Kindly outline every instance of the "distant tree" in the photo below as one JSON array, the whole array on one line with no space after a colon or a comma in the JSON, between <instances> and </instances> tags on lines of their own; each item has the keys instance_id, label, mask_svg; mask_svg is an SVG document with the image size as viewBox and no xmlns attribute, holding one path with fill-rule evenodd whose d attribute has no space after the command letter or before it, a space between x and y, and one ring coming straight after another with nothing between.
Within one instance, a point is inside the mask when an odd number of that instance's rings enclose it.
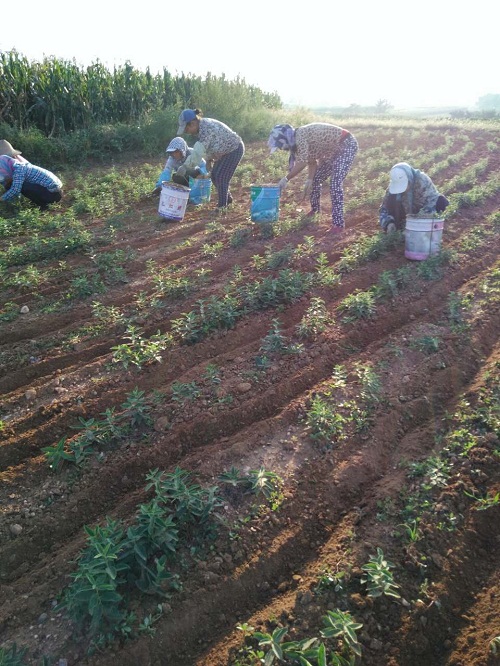
<instances>
[{"instance_id":1,"label":"distant tree","mask_svg":"<svg viewBox=\"0 0 500 666\"><path fill-rule=\"evenodd\" d=\"M378 114L384 114L388 112L392 107L389 102L385 99L379 99L376 104L375 108L375 112Z\"/></svg>"},{"instance_id":2,"label":"distant tree","mask_svg":"<svg viewBox=\"0 0 500 666\"><path fill-rule=\"evenodd\" d=\"M477 105L480 110L496 110L500 111L500 94L488 94L479 98Z\"/></svg>"}]
</instances>

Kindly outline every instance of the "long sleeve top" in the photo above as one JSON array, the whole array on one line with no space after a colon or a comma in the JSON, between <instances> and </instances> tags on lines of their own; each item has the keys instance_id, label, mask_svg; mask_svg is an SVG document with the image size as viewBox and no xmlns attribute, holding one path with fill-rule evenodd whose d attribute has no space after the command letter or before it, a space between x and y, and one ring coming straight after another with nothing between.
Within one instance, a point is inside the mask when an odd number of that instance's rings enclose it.
<instances>
[{"instance_id":1,"label":"long sleeve top","mask_svg":"<svg viewBox=\"0 0 500 666\"><path fill-rule=\"evenodd\" d=\"M0 197L1 201L8 201L19 195L25 182L39 185L52 192L61 190L63 185L60 179L51 172L43 168L27 162L22 163L15 161L13 168L12 186Z\"/></svg>"},{"instance_id":2,"label":"long sleeve top","mask_svg":"<svg viewBox=\"0 0 500 666\"><path fill-rule=\"evenodd\" d=\"M240 136L226 125L220 121L209 118L201 118L199 126L198 141L204 145L207 160L216 160L236 150L243 142Z\"/></svg>"}]
</instances>

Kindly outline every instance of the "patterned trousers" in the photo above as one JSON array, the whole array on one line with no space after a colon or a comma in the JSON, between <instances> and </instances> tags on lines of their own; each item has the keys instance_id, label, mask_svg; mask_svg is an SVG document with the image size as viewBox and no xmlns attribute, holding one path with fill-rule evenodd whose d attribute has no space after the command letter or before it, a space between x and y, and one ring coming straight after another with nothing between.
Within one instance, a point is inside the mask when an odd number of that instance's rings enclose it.
<instances>
[{"instance_id":1,"label":"patterned trousers","mask_svg":"<svg viewBox=\"0 0 500 666\"><path fill-rule=\"evenodd\" d=\"M332 222L335 227L344 228L344 222L343 211L344 205L343 182L351 166L358 149L358 144L355 138L351 134L343 140L337 152L331 157L321 162L319 165L313 180L310 198L311 207L314 212L320 212L320 203L322 183L330 177L330 193L332 205Z\"/></svg>"},{"instance_id":2,"label":"patterned trousers","mask_svg":"<svg viewBox=\"0 0 500 666\"><path fill-rule=\"evenodd\" d=\"M217 160L214 165L211 172L211 178L213 183L217 190L218 196L218 201L217 208L223 208L233 201L229 189L229 183L238 165L244 154L245 150L243 142L241 142L240 146L236 149Z\"/></svg>"}]
</instances>

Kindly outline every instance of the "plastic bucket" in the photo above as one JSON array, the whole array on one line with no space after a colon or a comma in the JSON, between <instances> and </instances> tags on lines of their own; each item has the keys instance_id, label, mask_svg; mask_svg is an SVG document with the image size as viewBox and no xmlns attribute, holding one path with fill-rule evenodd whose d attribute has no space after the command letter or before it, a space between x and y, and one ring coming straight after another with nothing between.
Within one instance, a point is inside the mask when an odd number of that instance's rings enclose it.
<instances>
[{"instance_id":1,"label":"plastic bucket","mask_svg":"<svg viewBox=\"0 0 500 666\"><path fill-rule=\"evenodd\" d=\"M405 257L412 260L421 261L439 253L441 248L443 230L444 226L444 219L432 218L425 218L408 215L406 219L405 234Z\"/></svg>"},{"instance_id":2,"label":"plastic bucket","mask_svg":"<svg viewBox=\"0 0 500 666\"><path fill-rule=\"evenodd\" d=\"M167 219L174 221L182 221L184 216L189 197L190 188L167 181L163 181L161 190L158 214Z\"/></svg>"},{"instance_id":3,"label":"plastic bucket","mask_svg":"<svg viewBox=\"0 0 500 666\"><path fill-rule=\"evenodd\" d=\"M258 222L273 222L278 220L279 214L280 188L276 186L251 186L251 220Z\"/></svg>"},{"instance_id":4,"label":"plastic bucket","mask_svg":"<svg viewBox=\"0 0 500 666\"><path fill-rule=\"evenodd\" d=\"M189 202L195 205L199 205L210 202L212 185L210 178L196 178L194 179L190 177L189 180L190 191L189 198Z\"/></svg>"}]
</instances>

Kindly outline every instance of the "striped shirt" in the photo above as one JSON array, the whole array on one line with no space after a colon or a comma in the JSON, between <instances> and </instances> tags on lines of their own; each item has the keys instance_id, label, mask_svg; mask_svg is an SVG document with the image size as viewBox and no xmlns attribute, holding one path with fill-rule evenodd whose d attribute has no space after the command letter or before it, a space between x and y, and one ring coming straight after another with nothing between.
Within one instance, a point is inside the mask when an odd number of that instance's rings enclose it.
<instances>
[{"instance_id":1,"label":"striped shirt","mask_svg":"<svg viewBox=\"0 0 500 666\"><path fill-rule=\"evenodd\" d=\"M3 195L0 200L7 201L19 195L25 182L33 184L37 184L45 188L51 192L55 192L62 189L62 183L60 179L51 172L41 167L32 164L28 162L22 163L15 162L13 166L13 172L12 185Z\"/></svg>"}]
</instances>

